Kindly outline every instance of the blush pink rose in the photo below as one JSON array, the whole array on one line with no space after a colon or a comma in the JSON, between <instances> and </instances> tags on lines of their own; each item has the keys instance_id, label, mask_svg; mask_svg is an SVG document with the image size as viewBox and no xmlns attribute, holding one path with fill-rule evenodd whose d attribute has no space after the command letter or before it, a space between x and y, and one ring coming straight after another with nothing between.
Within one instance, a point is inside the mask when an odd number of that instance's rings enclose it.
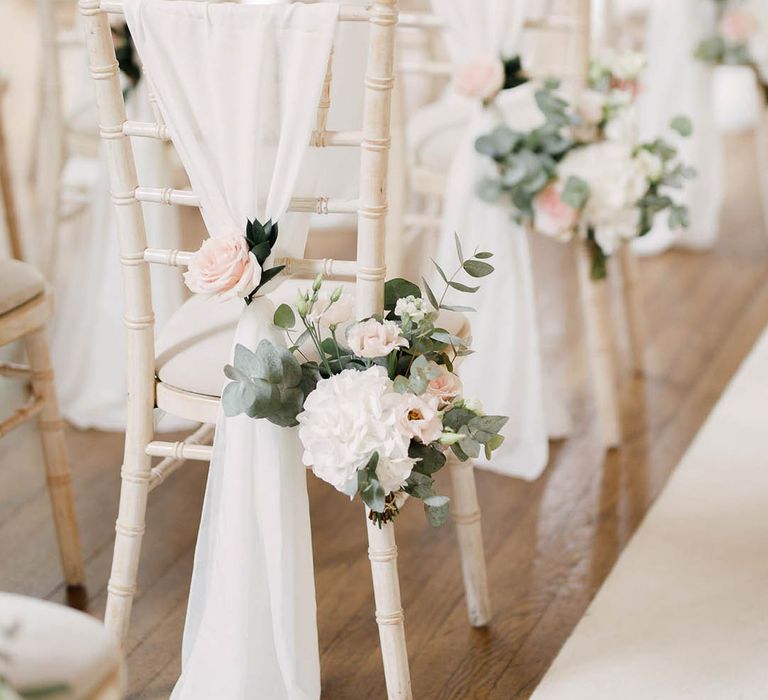
<instances>
[{"instance_id":1,"label":"blush pink rose","mask_svg":"<svg viewBox=\"0 0 768 700\"><path fill-rule=\"evenodd\" d=\"M499 58L490 56L477 59L458 68L453 76L453 83L456 90L465 96L485 101L492 100L504 86L505 76L504 66Z\"/></svg>"},{"instance_id":2,"label":"blush pink rose","mask_svg":"<svg viewBox=\"0 0 768 700\"><path fill-rule=\"evenodd\" d=\"M426 394L419 396L411 394L404 394L402 399L401 412L399 418L400 426L411 439L416 439L424 444L428 444L435 441L441 436L443 429L442 423L439 413L439 397Z\"/></svg>"},{"instance_id":3,"label":"blush pink rose","mask_svg":"<svg viewBox=\"0 0 768 700\"><path fill-rule=\"evenodd\" d=\"M209 296L218 296L223 300L239 297L243 298L249 295L259 284L261 277L261 268L255 256L250 251L245 237L239 234L233 234L208 238L194 256L184 276L185 283L192 292Z\"/></svg>"},{"instance_id":4,"label":"blush pink rose","mask_svg":"<svg viewBox=\"0 0 768 700\"><path fill-rule=\"evenodd\" d=\"M450 371L443 365L436 365L436 362L431 364L435 364L436 370L439 374L429 382L426 392L429 395L437 398L442 406L447 404L457 397L461 395L463 388L461 380L458 376Z\"/></svg>"},{"instance_id":5,"label":"blush pink rose","mask_svg":"<svg viewBox=\"0 0 768 700\"><path fill-rule=\"evenodd\" d=\"M733 8L725 11L722 17L720 25L720 30L724 38L729 41L737 43L741 43L747 41L758 29L758 25L757 21L753 15L747 11L742 9Z\"/></svg>"},{"instance_id":6,"label":"blush pink rose","mask_svg":"<svg viewBox=\"0 0 768 700\"><path fill-rule=\"evenodd\" d=\"M390 321L379 322L375 319L368 320L354 324L347 331L347 342L353 353L358 357L371 358L383 357L399 347L408 347L408 340L401 335L401 330L397 323Z\"/></svg>"},{"instance_id":7,"label":"blush pink rose","mask_svg":"<svg viewBox=\"0 0 768 700\"><path fill-rule=\"evenodd\" d=\"M554 181L536 195L533 202L534 220L535 229L542 234L550 236L560 240L566 240L570 239L578 219L579 212L562 200L560 187Z\"/></svg>"}]
</instances>

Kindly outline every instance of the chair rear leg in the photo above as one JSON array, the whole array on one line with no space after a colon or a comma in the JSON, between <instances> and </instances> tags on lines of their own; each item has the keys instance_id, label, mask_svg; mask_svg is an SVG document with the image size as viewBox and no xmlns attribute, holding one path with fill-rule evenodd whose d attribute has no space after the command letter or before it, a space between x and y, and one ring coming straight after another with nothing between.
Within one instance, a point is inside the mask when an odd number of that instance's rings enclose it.
<instances>
[{"instance_id":1,"label":"chair rear leg","mask_svg":"<svg viewBox=\"0 0 768 700\"><path fill-rule=\"evenodd\" d=\"M369 547L369 557L371 564L377 623L379 631L388 700L412 700L412 694L404 622L404 615L401 603L397 563L397 548L395 543L394 528L391 522L380 528L368 519L367 524Z\"/></svg>"},{"instance_id":2,"label":"chair rear leg","mask_svg":"<svg viewBox=\"0 0 768 700\"><path fill-rule=\"evenodd\" d=\"M40 431L46 468L47 481L56 533L65 579L69 586L81 586L84 581L84 570L72 488L70 467L66 450L63 421L60 416L45 333L42 328L26 336L25 343L30 365L33 392L45 402L38 421Z\"/></svg>"},{"instance_id":3,"label":"chair rear leg","mask_svg":"<svg viewBox=\"0 0 768 700\"><path fill-rule=\"evenodd\" d=\"M470 624L475 627L482 627L489 623L491 616L491 608L481 525L481 515L478 503L475 480L474 466L471 460L461 462L452 453L447 457L453 486L453 496L451 506L451 512L455 524L461 559L467 607Z\"/></svg>"}]
</instances>

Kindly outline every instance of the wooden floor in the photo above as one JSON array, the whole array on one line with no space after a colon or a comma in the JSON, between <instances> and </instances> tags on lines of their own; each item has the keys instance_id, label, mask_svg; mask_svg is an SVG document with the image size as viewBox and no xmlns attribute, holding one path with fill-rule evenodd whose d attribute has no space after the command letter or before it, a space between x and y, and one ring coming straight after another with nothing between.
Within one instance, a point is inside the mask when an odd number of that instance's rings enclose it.
<instances>
[{"instance_id":1,"label":"wooden floor","mask_svg":"<svg viewBox=\"0 0 768 700\"><path fill-rule=\"evenodd\" d=\"M637 379L625 369L622 385L626 445L604 460L598 448L582 363L574 281L565 249L538 242L535 247L541 304L572 354L558 361L568 363L575 380L570 406L576 424L573 437L553 446L550 464L544 476L532 485L482 472L478 479L495 614L490 628L476 631L467 625L457 552L451 528L429 529L419 507L408 508L398 522L399 559L415 698L427 699L527 698L581 615L719 395L768 320L768 239L762 229L754 183L753 145L746 136L728 139L730 184L721 237L714 253L673 252L641 263L648 322L647 374ZM372 600L362 511L313 477L310 486L317 585L324 699L351 700L385 697ZM179 650L196 532L206 474L203 466L192 463L151 496L140 583L128 648L131 698L166 698L179 672ZM27 427L4 439L0 453L0 588L63 602L65 595L59 573L35 432ZM103 615L117 501L122 440L120 435L70 431L69 437L87 566L89 611ZM562 271L567 293L553 293L545 278Z\"/></svg>"}]
</instances>

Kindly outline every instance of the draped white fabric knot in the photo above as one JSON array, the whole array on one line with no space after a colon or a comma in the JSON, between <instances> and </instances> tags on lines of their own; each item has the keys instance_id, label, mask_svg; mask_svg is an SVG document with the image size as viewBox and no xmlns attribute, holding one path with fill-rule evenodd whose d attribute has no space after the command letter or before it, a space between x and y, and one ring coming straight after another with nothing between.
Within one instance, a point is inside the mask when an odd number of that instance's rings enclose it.
<instances>
[{"instance_id":1,"label":"draped white fabric knot","mask_svg":"<svg viewBox=\"0 0 768 700\"><path fill-rule=\"evenodd\" d=\"M484 280L481 289L471 301L479 310L472 318L473 349L478 353L462 362L461 374L468 395L482 396L484 404L511 418L503 431L506 441L495 453L492 464L480 459L478 465L512 476L533 479L541 475L548 458L547 430L544 418L543 391L530 258L525 231L513 221L509 206L481 201L475 193L478 182L494 165L475 151L474 144L477 137L490 131L501 122L504 102L512 96L503 92L496 98L499 109L485 109L479 100L464 109L468 116L450 168L444 199L443 217L436 259L448 262L454 255L453 233L457 231L466 250L477 248L493 252L497 272ZM434 10L446 23L449 48L453 64L459 66L478 56L509 54L519 47L525 19L530 8L527 0L432 0ZM449 104L462 98L447 94L443 99Z\"/></svg>"},{"instance_id":2,"label":"draped white fabric knot","mask_svg":"<svg viewBox=\"0 0 768 700\"><path fill-rule=\"evenodd\" d=\"M286 212L293 194L312 191L316 169L309 164L309 143L336 28L338 6L329 2L315 5L210 3L179 0L125 0L126 19L177 150L201 205L202 215L211 236L245 230L246 219L279 221L279 234L273 257L303 257L309 217ZM176 700L246 699L315 700L321 696L314 585L306 480L296 432L242 416L227 418L220 412L197 546L182 653L182 675L172 696ZM262 294L243 310L234 341L254 349L263 338L284 345L282 334L272 326L273 303Z\"/></svg>"}]
</instances>

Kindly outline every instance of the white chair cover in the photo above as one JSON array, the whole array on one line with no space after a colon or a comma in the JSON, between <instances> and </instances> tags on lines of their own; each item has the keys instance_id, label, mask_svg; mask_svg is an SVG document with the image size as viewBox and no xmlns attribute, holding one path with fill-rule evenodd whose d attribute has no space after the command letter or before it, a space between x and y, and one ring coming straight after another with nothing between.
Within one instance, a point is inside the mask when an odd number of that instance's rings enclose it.
<instances>
[{"instance_id":1,"label":"white chair cover","mask_svg":"<svg viewBox=\"0 0 768 700\"><path fill-rule=\"evenodd\" d=\"M700 40L714 34L716 3L697 0L654 0L651 5L646 34L646 53L648 57L648 67L643 77L643 90L637 103L641 138L646 141L665 133L672 118L681 113L693 119L694 131L692 137L679 143L681 158L697 169L697 177L687 185L681 199L689 207L691 224L688 230L672 236L677 244L703 249L714 245L718 232L723 186L722 181L721 144L712 103L712 68L694 57L694 51ZM663 215L649 236L647 244L651 246L654 236L662 239L670 237ZM641 251L646 242L639 241Z\"/></svg>"},{"instance_id":2,"label":"white chair cover","mask_svg":"<svg viewBox=\"0 0 768 700\"><path fill-rule=\"evenodd\" d=\"M337 5L261 5L215 4L177 0L130 0L125 4L128 23L174 141L201 204L203 216L211 236L244 230L246 218L279 220L280 230L275 256L303 256L309 217L284 214L302 176L314 170L306 167L306 158L339 10ZM171 697L186 700L271 698L275 700L318 699L320 687L311 540L305 476L296 432L242 416L230 419L219 417L197 548L182 654L182 675ZM273 304L263 295L244 308L235 340L253 349L263 337L280 344L283 336L272 325Z\"/></svg>"},{"instance_id":3,"label":"white chair cover","mask_svg":"<svg viewBox=\"0 0 768 700\"><path fill-rule=\"evenodd\" d=\"M476 138L496 126L501 118L495 110L485 109L478 103L465 108L471 113L450 168L444 200L444 212L436 260L449 261L455 258L453 235L458 232L466 250L480 249L492 251L497 272L484 280L472 302L479 310L472 317L473 348L478 352L464 361L461 372L467 395L480 396L490 410L511 416L503 432L506 439L490 464L480 459L477 464L511 476L535 480L545 468L548 457L547 428L544 417L542 379L529 251L525 231L513 221L508 207L486 204L475 195L476 182L494 166L473 149ZM519 45L527 8L527 0L433 0L434 11L446 20L448 45L454 63L460 65L478 56L497 55ZM498 98L503 108L504 94Z\"/></svg>"}]
</instances>

